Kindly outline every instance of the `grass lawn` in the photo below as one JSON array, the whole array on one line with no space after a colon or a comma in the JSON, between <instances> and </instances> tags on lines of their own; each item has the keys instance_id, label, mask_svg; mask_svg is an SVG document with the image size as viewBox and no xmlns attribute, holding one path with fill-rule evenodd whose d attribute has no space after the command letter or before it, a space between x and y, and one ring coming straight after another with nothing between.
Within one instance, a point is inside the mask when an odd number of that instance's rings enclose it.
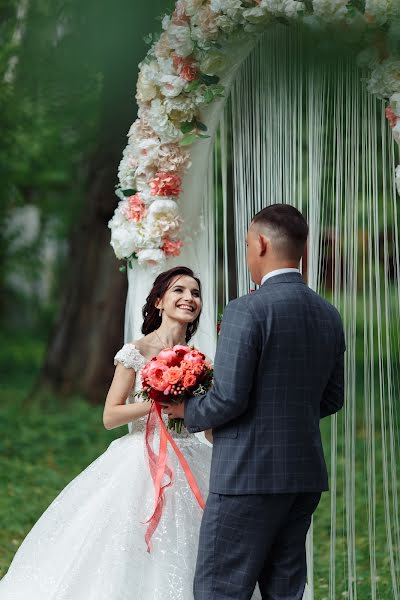
<instances>
[{"instance_id":1,"label":"grass lawn","mask_svg":"<svg viewBox=\"0 0 400 600\"><path fill-rule=\"evenodd\" d=\"M102 426L102 406L91 406L81 399L72 399L67 402L48 397L30 403L26 398L42 358L43 344L27 339L21 348L21 342L7 340L6 346L2 343L2 353L7 354L2 367L2 381L7 381L0 389L0 477L2 484L0 499L0 575L4 574L18 546L42 512L67 483L107 448L112 440L125 434L125 427L107 433ZM364 456L365 452L362 400L360 395L356 447L356 528L357 596L359 600L371 599L370 585L369 548L367 524L367 494ZM336 582L335 600L348 597L346 522L344 502L344 451L343 418L341 414L338 424L338 486L337 509ZM328 599L330 527L330 494L324 494L314 520L314 539L315 559L314 564L315 598L319 600ZM386 540L383 495L382 459L379 432L376 438L377 491L376 506L376 538L378 599L393 600L391 583ZM323 433L328 464L330 459L330 418L323 422Z\"/></svg>"}]
</instances>

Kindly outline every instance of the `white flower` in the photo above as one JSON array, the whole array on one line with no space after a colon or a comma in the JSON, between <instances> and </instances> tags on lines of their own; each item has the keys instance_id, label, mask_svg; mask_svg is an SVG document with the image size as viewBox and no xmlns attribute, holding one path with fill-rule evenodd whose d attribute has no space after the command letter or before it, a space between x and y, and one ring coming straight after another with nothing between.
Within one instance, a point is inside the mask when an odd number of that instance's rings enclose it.
<instances>
[{"instance_id":1,"label":"white flower","mask_svg":"<svg viewBox=\"0 0 400 600\"><path fill-rule=\"evenodd\" d=\"M221 51L215 50L207 51L201 59L199 66L202 73L214 75L222 72L226 68L227 64L227 56Z\"/></svg>"},{"instance_id":2,"label":"white flower","mask_svg":"<svg viewBox=\"0 0 400 600\"><path fill-rule=\"evenodd\" d=\"M325 21L337 21L346 18L347 14L347 7L349 3L349 0L313 0L313 8L315 16L319 17Z\"/></svg>"},{"instance_id":3,"label":"white flower","mask_svg":"<svg viewBox=\"0 0 400 600\"><path fill-rule=\"evenodd\" d=\"M111 230L111 244L118 259L127 258L132 255L136 248L136 241L135 236L136 225L132 220L131 222L126 219L125 214L128 208L128 200L122 200L119 203L111 220L109 221L108 226Z\"/></svg>"},{"instance_id":4,"label":"white flower","mask_svg":"<svg viewBox=\"0 0 400 600\"><path fill-rule=\"evenodd\" d=\"M182 221L179 215L179 209L177 204L174 200L167 198L163 199L159 199L150 204L148 211L147 222L148 230L151 235L155 237L163 237L167 234L172 237L178 234L181 227Z\"/></svg>"},{"instance_id":5,"label":"white flower","mask_svg":"<svg viewBox=\"0 0 400 600\"><path fill-rule=\"evenodd\" d=\"M394 18L399 17L400 13L400 4L398 0L366 0L365 7L365 13L370 17L372 16L379 25L382 25L388 22L390 23Z\"/></svg>"},{"instance_id":6,"label":"white flower","mask_svg":"<svg viewBox=\"0 0 400 600\"><path fill-rule=\"evenodd\" d=\"M168 27L167 32L171 48L173 49L178 56L185 57L189 56L193 51L194 46L191 37L191 33L190 28L188 24L180 25L176 25L171 23Z\"/></svg>"},{"instance_id":7,"label":"white flower","mask_svg":"<svg viewBox=\"0 0 400 600\"><path fill-rule=\"evenodd\" d=\"M271 13L262 1L261 3L251 8L244 10L243 15L245 19L251 23L255 24L264 23L268 23L271 19Z\"/></svg>"},{"instance_id":8,"label":"white flower","mask_svg":"<svg viewBox=\"0 0 400 600\"><path fill-rule=\"evenodd\" d=\"M393 137L396 142L396 143L400 145L400 120L398 120L396 124L392 129Z\"/></svg>"},{"instance_id":9,"label":"white flower","mask_svg":"<svg viewBox=\"0 0 400 600\"><path fill-rule=\"evenodd\" d=\"M139 102L148 102L157 96L157 89L155 82L159 77L159 67L157 61L153 61L150 63L142 63L138 78L137 85L137 92L136 96Z\"/></svg>"},{"instance_id":10,"label":"white flower","mask_svg":"<svg viewBox=\"0 0 400 600\"><path fill-rule=\"evenodd\" d=\"M178 119L181 122L187 121L191 121L195 115L196 107L195 103L192 97L183 95L172 98L166 98L164 101L164 106L167 113L174 118Z\"/></svg>"},{"instance_id":11,"label":"white flower","mask_svg":"<svg viewBox=\"0 0 400 600\"><path fill-rule=\"evenodd\" d=\"M165 256L164 252L160 249L156 248L147 249L139 250L137 253L138 264L141 266L152 267L157 270L163 266L165 262Z\"/></svg>"},{"instance_id":12,"label":"white flower","mask_svg":"<svg viewBox=\"0 0 400 600\"><path fill-rule=\"evenodd\" d=\"M394 112L399 118L400 116L400 93L394 93L390 98L390 106Z\"/></svg>"},{"instance_id":13,"label":"white flower","mask_svg":"<svg viewBox=\"0 0 400 600\"><path fill-rule=\"evenodd\" d=\"M395 173L395 179L397 191L400 196L400 166L399 164L396 168Z\"/></svg>"},{"instance_id":14,"label":"white flower","mask_svg":"<svg viewBox=\"0 0 400 600\"><path fill-rule=\"evenodd\" d=\"M160 89L163 95L167 97L174 97L179 95L183 90L187 82L180 77L172 75L162 75L160 78Z\"/></svg>"},{"instance_id":15,"label":"white flower","mask_svg":"<svg viewBox=\"0 0 400 600\"><path fill-rule=\"evenodd\" d=\"M133 155L131 146L129 144L124 150L122 159L119 165L118 174L120 185L122 189L128 189L133 187L134 185L135 172L138 165L137 162L137 158Z\"/></svg>"},{"instance_id":16,"label":"white flower","mask_svg":"<svg viewBox=\"0 0 400 600\"><path fill-rule=\"evenodd\" d=\"M193 17L197 12L197 11L201 9L203 4L204 0L185 0L185 11L188 16Z\"/></svg>"},{"instance_id":17,"label":"white flower","mask_svg":"<svg viewBox=\"0 0 400 600\"><path fill-rule=\"evenodd\" d=\"M211 0L210 7L212 11L218 13L222 13L230 18L235 21L240 22L243 10L243 8L241 0Z\"/></svg>"},{"instance_id":18,"label":"white flower","mask_svg":"<svg viewBox=\"0 0 400 600\"><path fill-rule=\"evenodd\" d=\"M387 98L400 91L400 60L395 58L389 58L376 65L371 74L368 83L368 90L379 97L383 98Z\"/></svg>"},{"instance_id":19,"label":"white flower","mask_svg":"<svg viewBox=\"0 0 400 600\"><path fill-rule=\"evenodd\" d=\"M151 103L149 110L143 113L143 117L148 124L160 138L163 143L174 142L179 141L182 137L181 131L176 128L173 123L169 120L168 113L163 103L158 99L154 99Z\"/></svg>"}]
</instances>

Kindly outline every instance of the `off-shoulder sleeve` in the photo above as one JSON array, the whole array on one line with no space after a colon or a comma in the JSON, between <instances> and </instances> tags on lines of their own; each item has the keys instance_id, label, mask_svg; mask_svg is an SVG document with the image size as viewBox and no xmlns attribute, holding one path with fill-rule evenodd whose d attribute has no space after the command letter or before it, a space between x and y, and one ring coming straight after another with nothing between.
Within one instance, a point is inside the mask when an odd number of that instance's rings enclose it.
<instances>
[{"instance_id":1,"label":"off-shoulder sleeve","mask_svg":"<svg viewBox=\"0 0 400 600\"><path fill-rule=\"evenodd\" d=\"M118 363L122 364L125 368L132 369L139 371L144 365L147 361L139 352L134 345L130 344L125 344L117 353L114 358L114 366Z\"/></svg>"}]
</instances>

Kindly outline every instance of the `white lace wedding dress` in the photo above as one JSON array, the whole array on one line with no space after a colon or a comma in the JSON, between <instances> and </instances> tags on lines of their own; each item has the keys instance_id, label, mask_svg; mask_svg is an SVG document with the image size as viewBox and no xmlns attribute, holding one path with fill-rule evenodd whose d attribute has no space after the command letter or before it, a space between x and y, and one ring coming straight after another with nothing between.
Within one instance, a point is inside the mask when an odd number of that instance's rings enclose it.
<instances>
[{"instance_id":1,"label":"white lace wedding dress","mask_svg":"<svg viewBox=\"0 0 400 600\"><path fill-rule=\"evenodd\" d=\"M0 582L0 600L189 600L193 598L192 586L196 560L201 511L173 451L170 452L175 473L174 483L165 493L166 502L161 520L152 540L153 549L149 555L145 541L146 521L154 509L154 488L144 450L145 417L132 424L130 433L112 442L106 451L67 486L54 501L31 530L16 554L7 574ZM212 449L184 430L182 434L172 434L190 466L205 499L207 494ZM136 383L128 401L134 402L134 392L141 387L140 372L146 361L133 345L127 344L116 354L115 361L136 370Z\"/></svg>"}]
</instances>

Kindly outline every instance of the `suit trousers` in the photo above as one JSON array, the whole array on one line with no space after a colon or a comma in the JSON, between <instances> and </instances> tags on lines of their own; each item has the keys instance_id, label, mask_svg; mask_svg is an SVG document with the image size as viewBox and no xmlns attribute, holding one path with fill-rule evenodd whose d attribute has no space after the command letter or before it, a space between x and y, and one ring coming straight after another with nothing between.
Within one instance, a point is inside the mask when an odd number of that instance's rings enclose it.
<instances>
[{"instance_id":1,"label":"suit trousers","mask_svg":"<svg viewBox=\"0 0 400 600\"><path fill-rule=\"evenodd\" d=\"M194 582L194 600L250 600L258 581L263 600L301 600L304 592L307 576L305 543L312 516L320 501L321 493L309 493L244 495L226 495L210 493L206 505L201 526L196 570Z\"/></svg>"}]
</instances>

